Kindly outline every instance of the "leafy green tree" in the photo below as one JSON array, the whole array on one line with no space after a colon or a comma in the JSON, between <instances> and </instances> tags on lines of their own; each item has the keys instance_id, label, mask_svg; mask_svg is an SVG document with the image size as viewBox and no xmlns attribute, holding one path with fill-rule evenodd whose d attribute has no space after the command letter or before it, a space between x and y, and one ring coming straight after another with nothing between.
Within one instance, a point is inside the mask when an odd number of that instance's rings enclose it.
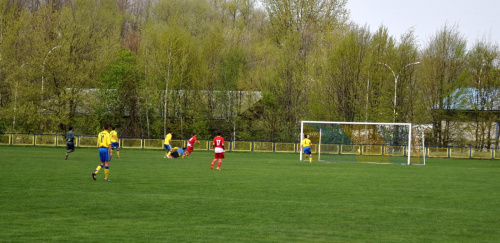
<instances>
[{"instance_id":1,"label":"leafy green tree","mask_svg":"<svg viewBox=\"0 0 500 243\"><path fill-rule=\"evenodd\" d=\"M101 105L107 107L109 114L109 119L105 122L115 125L119 125L123 126L121 132L122 136L136 136L141 135L140 122L139 99L139 91L143 83L141 73L138 69L138 63L137 56L128 49L120 49L117 54L115 61L110 64L103 74L103 86L102 90ZM124 119L125 115L129 119Z\"/></svg>"},{"instance_id":2,"label":"leafy green tree","mask_svg":"<svg viewBox=\"0 0 500 243\"><path fill-rule=\"evenodd\" d=\"M369 54L371 35L366 27L359 27L355 26L349 32L334 41L326 53L326 65L323 69L317 91L316 96L318 100L317 111L319 119L349 121L359 121L366 117L366 105L367 76L364 71ZM329 114L325 117L320 114Z\"/></svg>"},{"instance_id":3,"label":"leafy green tree","mask_svg":"<svg viewBox=\"0 0 500 243\"><path fill-rule=\"evenodd\" d=\"M499 108L495 106L499 101L499 97L500 81L498 75L498 71L500 67L500 54L498 46L484 41L477 41L469 52L467 58L467 74L468 79L467 86L474 88L477 93L467 102L473 110L471 116L474 123L470 132L474 135L474 145L481 148L485 147L490 148L493 143L497 144L499 142L492 136L494 127L499 118L495 110Z\"/></svg>"},{"instance_id":4,"label":"leafy green tree","mask_svg":"<svg viewBox=\"0 0 500 243\"><path fill-rule=\"evenodd\" d=\"M397 44L394 37L390 36L389 31L385 26L380 26L374 34L373 34L369 49L369 59L367 62L368 66L367 89L367 104L365 104L367 121L386 122L392 121L393 117L394 78L389 71L383 64L395 59L396 48Z\"/></svg>"},{"instance_id":5,"label":"leafy green tree","mask_svg":"<svg viewBox=\"0 0 500 243\"><path fill-rule=\"evenodd\" d=\"M447 111L453 109L452 104L453 97L450 99L445 99L456 89L463 86L465 81L464 73L466 66L466 42L463 36L453 27L445 26L437 32L435 36L431 38L429 46L422 51L421 58L422 62L421 69L421 79L424 96L424 104L429 107L430 114L433 124L433 132L432 137L427 140L434 144L443 145L448 145L457 135L457 131L451 129L454 123L453 118Z\"/></svg>"},{"instance_id":6,"label":"leafy green tree","mask_svg":"<svg viewBox=\"0 0 500 243\"><path fill-rule=\"evenodd\" d=\"M303 118L308 117L308 104L312 77L309 72L310 68L309 63L310 54L318 41L323 40L321 30L331 30L343 24L346 12L344 11L345 1L335 1L331 0L321 1L279 1L269 0L264 2L269 18L269 26L268 31L270 40L278 48L275 52L278 58L271 65L277 75L269 76L263 83L264 96L269 95L274 97L266 97L264 106L272 108L270 112L264 115L268 122L278 126L278 131L273 131L269 134L278 134L277 139L291 140L295 138L299 121Z\"/></svg>"}]
</instances>

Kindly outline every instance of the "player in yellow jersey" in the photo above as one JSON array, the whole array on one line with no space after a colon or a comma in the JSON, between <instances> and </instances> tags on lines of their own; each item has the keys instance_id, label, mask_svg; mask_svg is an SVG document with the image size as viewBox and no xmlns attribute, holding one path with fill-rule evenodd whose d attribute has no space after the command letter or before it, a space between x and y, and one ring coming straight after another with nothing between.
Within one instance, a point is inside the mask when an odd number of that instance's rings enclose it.
<instances>
[{"instance_id":1,"label":"player in yellow jersey","mask_svg":"<svg viewBox=\"0 0 500 243\"><path fill-rule=\"evenodd\" d=\"M171 143L172 135L173 133L171 129L168 134L165 136L164 147L167 151L165 155L165 158L169 158L172 151Z\"/></svg>"},{"instance_id":2,"label":"player in yellow jersey","mask_svg":"<svg viewBox=\"0 0 500 243\"><path fill-rule=\"evenodd\" d=\"M119 140L118 135L116 131L116 126L115 128L113 125L112 130L110 133L111 145L111 149L117 148L116 149L117 158L120 158L119 151Z\"/></svg>"},{"instance_id":3,"label":"player in yellow jersey","mask_svg":"<svg viewBox=\"0 0 500 243\"><path fill-rule=\"evenodd\" d=\"M92 171L92 176L93 180L96 180L96 176L99 171L104 167L105 175L104 181L109 181L109 163L112 157L111 141L109 131L108 133L109 125L105 124L107 125L104 125L104 130L98 134L97 140L97 144L99 149L99 154L101 163L97 167L93 173Z\"/></svg>"},{"instance_id":4,"label":"player in yellow jersey","mask_svg":"<svg viewBox=\"0 0 500 243\"><path fill-rule=\"evenodd\" d=\"M312 145L311 141L308 137L308 135L304 135L304 139L302 141L301 145L301 149L303 149L304 154L308 155L309 157L309 162L312 163L312 159L311 146Z\"/></svg>"}]
</instances>

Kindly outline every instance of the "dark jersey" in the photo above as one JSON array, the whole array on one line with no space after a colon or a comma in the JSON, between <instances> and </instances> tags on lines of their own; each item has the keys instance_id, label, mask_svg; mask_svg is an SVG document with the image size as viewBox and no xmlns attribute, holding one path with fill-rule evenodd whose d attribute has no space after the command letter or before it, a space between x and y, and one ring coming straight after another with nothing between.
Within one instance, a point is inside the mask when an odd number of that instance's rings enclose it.
<instances>
[{"instance_id":1,"label":"dark jersey","mask_svg":"<svg viewBox=\"0 0 500 243\"><path fill-rule=\"evenodd\" d=\"M68 131L65 136L67 142L69 142L73 143L74 141L74 136L75 138L73 131Z\"/></svg>"}]
</instances>

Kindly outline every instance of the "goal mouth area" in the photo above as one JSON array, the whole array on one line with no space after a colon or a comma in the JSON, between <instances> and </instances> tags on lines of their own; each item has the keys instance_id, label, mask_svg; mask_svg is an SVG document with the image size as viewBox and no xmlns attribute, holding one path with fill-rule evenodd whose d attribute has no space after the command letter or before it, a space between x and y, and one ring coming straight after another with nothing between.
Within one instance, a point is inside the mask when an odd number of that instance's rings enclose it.
<instances>
[{"instance_id":1,"label":"goal mouth area","mask_svg":"<svg viewBox=\"0 0 500 243\"><path fill-rule=\"evenodd\" d=\"M422 131L422 139L420 139L419 133L412 129L412 123L385 123L363 122L339 122L317 121L301 121L301 128L300 141L311 141L311 149L313 160L326 163L357 163L380 164L389 164L410 165L425 164L425 150ZM310 156L303 154L302 143L301 142L300 155L300 160L308 160ZM304 142L305 146L307 146L308 142Z\"/></svg>"},{"instance_id":2,"label":"goal mouth area","mask_svg":"<svg viewBox=\"0 0 500 243\"><path fill-rule=\"evenodd\" d=\"M355 163L366 164L395 165L407 165L407 158L405 157L381 156L377 156L373 155L372 156L362 155L364 156L358 155L327 155L323 154L319 160L313 160L313 162L330 163ZM309 161L304 159L301 161Z\"/></svg>"}]
</instances>

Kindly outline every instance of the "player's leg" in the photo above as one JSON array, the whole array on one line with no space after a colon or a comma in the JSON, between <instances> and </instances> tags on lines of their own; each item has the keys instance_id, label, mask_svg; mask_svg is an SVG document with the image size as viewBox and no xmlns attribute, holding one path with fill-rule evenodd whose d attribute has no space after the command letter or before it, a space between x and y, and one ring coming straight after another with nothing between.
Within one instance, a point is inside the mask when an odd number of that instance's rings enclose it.
<instances>
[{"instance_id":1,"label":"player's leg","mask_svg":"<svg viewBox=\"0 0 500 243\"><path fill-rule=\"evenodd\" d=\"M189 146L187 147L187 151L185 155L185 156L189 156L193 150L194 149L193 146Z\"/></svg>"},{"instance_id":2,"label":"player's leg","mask_svg":"<svg viewBox=\"0 0 500 243\"><path fill-rule=\"evenodd\" d=\"M211 164L210 169L212 170L214 165L216 162L218 158L218 153L215 153L214 159Z\"/></svg>"},{"instance_id":3,"label":"player's leg","mask_svg":"<svg viewBox=\"0 0 500 243\"><path fill-rule=\"evenodd\" d=\"M67 151L66 153L65 160L67 160L69 155L69 153L73 152L74 150L74 145L75 144L71 143L68 142L66 147ZM73 145L73 146L70 145L74 144Z\"/></svg>"},{"instance_id":4,"label":"player's leg","mask_svg":"<svg viewBox=\"0 0 500 243\"><path fill-rule=\"evenodd\" d=\"M104 168L105 176L104 180L107 181L109 181L109 158L108 161L104 162Z\"/></svg>"},{"instance_id":5,"label":"player's leg","mask_svg":"<svg viewBox=\"0 0 500 243\"><path fill-rule=\"evenodd\" d=\"M312 157L311 148L309 147L305 147L304 150L305 155L309 157L309 162L312 163Z\"/></svg>"},{"instance_id":6,"label":"player's leg","mask_svg":"<svg viewBox=\"0 0 500 243\"><path fill-rule=\"evenodd\" d=\"M113 149L117 148L116 149L117 158L120 158L119 153L119 143L117 142L113 142L112 145L112 149Z\"/></svg>"},{"instance_id":7,"label":"player's leg","mask_svg":"<svg viewBox=\"0 0 500 243\"><path fill-rule=\"evenodd\" d=\"M225 157L223 152L221 153L219 153L219 160L217 168L218 171L222 170L220 168L222 163L222 159Z\"/></svg>"},{"instance_id":8,"label":"player's leg","mask_svg":"<svg viewBox=\"0 0 500 243\"><path fill-rule=\"evenodd\" d=\"M216 170L220 171L221 169L220 168L222 161L222 159L219 159L218 165Z\"/></svg>"},{"instance_id":9,"label":"player's leg","mask_svg":"<svg viewBox=\"0 0 500 243\"><path fill-rule=\"evenodd\" d=\"M105 165L105 161L109 160L106 153L107 149L108 148L99 148L99 155L101 163L98 165L94 172L92 172L92 177L95 181L96 180L96 176L99 172Z\"/></svg>"},{"instance_id":10,"label":"player's leg","mask_svg":"<svg viewBox=\"0 0 500 243\"><path fill-rule=\"evenodd\" d=\"M170 156L172 152L172 148L171 145L167 145L167 157L171 157Z\"/></svg>"},{"instance_id":11,"label":"player's leg","mask_svg":"<svg viewBox=\"0 0 500 243\"><path fill-rule=\"evenodd\" d=\"M172 149L170 145L164 145L166 150L167 150L165 157L168 158L169 158L172 151Z\"/></svg>"}]
</instances>

